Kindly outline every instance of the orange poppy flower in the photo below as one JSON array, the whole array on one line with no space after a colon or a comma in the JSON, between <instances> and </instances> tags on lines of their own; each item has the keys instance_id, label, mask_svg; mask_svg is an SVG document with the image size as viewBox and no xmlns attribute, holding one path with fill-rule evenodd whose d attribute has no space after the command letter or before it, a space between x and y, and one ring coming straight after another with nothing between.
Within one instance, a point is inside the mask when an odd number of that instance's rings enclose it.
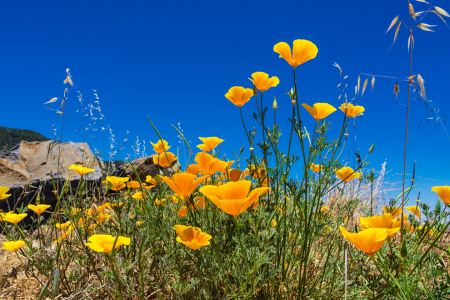
<instances>
[{"instance_id":1,"label":"orange poppy flower","mask_svg":"<svg viewBox=\"0 0 450 300\"><path fill-rule=\"evenodd\" d=\"M23 219L28 216L26 213L22 214L9 213L11 214L5 214L3 217L3 221L5 221L13 224L17 224Z\"/></svg>"},{"instance_id":2,"label":"orange poppy flower","mask_svg":"<svg viewBox=\"0 0 450 300\"><path fill-rule=\"evenodd\" d=\"M450 186L436 186L431 188L431 190L437 193L440 198L445 204L450 205ZM1 198L1 192L0 194L0 200Z\"/></svg>"},{"instance_id":3,"label":"orange poppy flower","mask_svg":"<svg viewBox=\"0 0 450 300\"><path fill-rule=\"evenodd\" d=\"M130 181L126 183L126 186L129 188L133 189L137 189L141 187L139 182L137 181Z\"/></svg>"},{"instance_id":4,"label":"orange poppy flower","mask_svg":"<svg viewBox=\"0 0 450 300\"><path fill-rule=\"evenodd\" d=\"M71 221L67 221L67 222L61 224L59 223L55 224L55 227L61 230L65 230L66 229L72 224Z\"/></svg>"},{"instance_id":5,"label":"orange poppy flower","mask_svg":"<svg viewBox=\"0 0 450 300\"><path fill-rule=\"evenodd\" d=\"M186 168L186 172L194 175L198 175L201 171L202 170L200 166L196 164L191 164Z\"/></svg>"},{"instance_id":6,"label":"orange poppy flower","mask_svg":"<svg viewBox=\"0 0 450 300\"><path fill-rule=\"evenodd\" d=\"M335 108L331 105L327 103L315 103L312 107L304 103L302 105L315 119L317 121L325 118L332 113L336 111L336 108Z\"/></svg>"},{"instance_id":7,"label":"orange poppy flower","mask_svg":"<svg viewBox=\"0 0 450 300\"><path fill-rule=\"evenodd\" d=\"M354 106L353 104L347 103L348 104L344 103L338 108L345 113L347 117L351 118L352 117L361 116L365 110L363 106Z\"/></svg>"},{"instance_id":8,"label":"orange poppy flower","mask_svg":"<svg viewBox=\"0 0 450 300\"><path fill-rule=\"evenodd\" d=\"M196 155L195 160L202 170L203 174L207 175L211 175L214 174L220 170L227 166L227 162L225 162L217 158L215 158L211 155L205 152L201 152Z\"/></svg>"},{"instance_id":9,"label":"orange poppy flower","mask_svg":"<svg viewBox=\"0 0 450 300\"><path fill-rule=\"evenodd\" d=\"M5 194L10 190L9 188L0 186L0 200L2 200L8 198L10 196L12 195L10 194Z\"/></svg>"},{"instance_id":10,"label":"orange poppy flower","mask_svg":"<svg viewBox=\"0 0 450 300\"><path fill-rule=\"evenodd\" d=\"M228 172L228 178L229 180L235 182L233 181L238 181L240 180L247 176L242 170L236 169L230 169ZM242 175L242 178L241 177Z\"/></svg>"},{"instance_id":11,"label":"orange poppy flower","mask_svg":"<svg viewBox=\"0 0 450 300\"><path fill-rule=\"evenodd\" d=\"M109 235L99 234L95 234L88 238L89 243L85 243L86 246L97 252L99 252L110 253L115 242L115 248L118 248L119 246L126 245L130 245L130 238L121 236L117 237L117 238L113 236Z\"/></svg>"},{"instance_id":12,"label":"orange poppy flower","mask_svg":"<svg viewBox=\"0 0 450 300\"><path fill-rule=\"evenodd\" d=\"M174 228L178 234L177 241L184 244L190 248L194 250L199 249L199 248L210 244L209 240L213 238L209 234L202 232L200 228L194 227L189 226L189 227L181 225L175 225Z\"/></svg>"},{"instance_id":13,"label":"orange poppy flower","mask_svg":"<svg viewBox=\"0 0 450 300\"><path fill-rule=\"evenodd\" d=\"M126 182L130 179L127 177L121 177L111 176L107 176L106 179L112 185L111 190L116 191L118 191L126 187L125 181Z\"/></svg>"},{"instance_id":14,"label":"orange poppy flower","mask_svg":"<svg viewBox=\"0 0 450 300\"><path fill-rule=\"evenodd\" d=\"M38 215L42 214L45 210L51 207L51 205L34 205L30 204L29 203L28 208L33 211Z\"/></svg>"},{"instance_id":15,"label":"orange poppy flower","mask_svg":"<svg viewBox=\"0 0 450 300\"><path fill-rule=\"evenodd\" d=\"M173 153L169 152L165 152L154 156L153 159L154 164L157 164L164 168L166 168L170 166L173 162L177 160L177 158Z\"/></svg>"},{"instance_id":16,"label":"orange poppy flower","mask_svg":"<svg viewBox=\"0 0 450 300\"><path fill-rule=\"evenodd\" d=\"M150 184L152 185L156 185L157 184L157 180L156 179L149 175L148 176L147 174L146 179L145 181Z\"/></svg>"},{"instance_id":17,"label":"orange poppy flower","mask_svg":"<svg viewBox=\"0 0 450 300\"><path fill-rule=\"evenodd\" d=\"M187 215L188 211L187 207L185 206L182 207L182 208L177 211L177 214L181 217L185 217Z\"/></svg>"},{"instance_id":18,"label":"orange poppy flower","mask_svg":"<svg viewBox=\"0 0 450 300\"><path fill-rule=\"evenodd\" d=\"M199 139L204 143L196 146L203 151L208 152L215 148L218 144L222 143L224 140L217 137L209 137L205 138L199 137Z\"/></svg>"},{"instance_id":19,"label":"orange poppy flower","mask_svg":"<svg viewBox=\"0 0 450 300\"><path fill-rule=\"evenodd\" d=\"M359 178L361 174L356 172L350 167L344 167L336 171L337 176L343 181L345 182L349 182L354 179Z\"/></svg>"},{"instance_id":20,"label":"orange poppy flower","mask_svg":"<svg viewBox=\"0 0 450 300\"><path fill-rule=\"evenodd\" d=\"M340 230L344 237L360 250L366 253L367 255L372 256L380 249L388 237L387 235L400 230L400 228L391 229L379 228L371 228L361 231L357 233L350 233L341 226L339 226Z\"/></svg>"},{"instance_id":21,"label":"orange poppy flower","mask_svg":"<svg viewBox=\"0 0 450 300\"><path fill-rule=\"evenodd\" d=\"M225 95L225 97L235 105L239 107L241 107L247 102L248 102L253 95L253 90L249 88L245 88L240 86L235 86L231 88L230 87L229 91Z\"/></svg>"},{"instance_id":22,"label":"orange poppy flower","mask_svg":"<svg viewBox=\"0 0 450 300\"><path fill-rule=\"evenodd\" d=\"M178 196L186 198L190 196L195 190L203 181L206 177L202 177L196 178L196 176L192 174L186 173L178 173L173 175L173 178L165 176L161 176L162 180L172 188L172 189Z\"/></svg>"},{"instance_id":23,"label":"orange poppy flower","mask_svg":"<svg viewBox=\"0 0 450 300\"><path fill-rule=\"evenodd\" d=\"M384 206L386 207L382 207L382 209L385 213L389 213L392 214L393 218L396 218L401 215L402 211L401 207L394 207Z\"/></svg>"},{"instance_id":24,"label":"orange poppy flower","mask_svg":"<svg viewBox=\"0 0 450 300\"><path fill-rule=\"evenodd\" d=\"M284 42L280 42L276 44L273 48L274 52L278 53L280 58L284 58L291 66L295 68L300 65L311 59L315 58L318 52L317 46L313 43L307 40L298 39L293 41L293 50L291 54L291 49L288 44Z\"/></svg>"},{"instance_id":25,"label":"orange poppy flower","mask_svg":"<svg viewBox=\"0 0 450 300\"><path fill-rule=\"evenodd\" d=\"M143 199L143 193L141 192L137 192L133 194L132 197L134 199Z\"/></svg>"},{"instance_id":26,"label":"orange poppy flower","mask_svg":"<svg viewBox=\"0 0 450 300\"><path fill-rule=\"evenodd\" d=\"M95 170L93 169L88 168L84 167L81 165L72 165L67 169L72 170L74 170L76 172L80 175L82 176L83 175L91 172L95 172Z\"/></svg>"},{"instance_id":27,"label":"orange poppy flower","mask_svg":"<svg viewBox=\"0 0 450 300\"><path fill-rule=\"evenodd\" d=\"M243 181L229 182L218 187L214 186L205 186L200 188L200 192L204 195L223 211L233 216L237 216L246 210L264 193L271 189L264 187L256 188L249 193L251 186L251 181L241 180Z\"/></svg>"},{"instance_id":28,"label":"orange poppy flower","mask_svg":"<svg viewBox=\"0 0 450 300\"><path fill-rule=\"evenodd\" d=\"M3 247L0 249L4 249L9 251L16 252L25 245L25 241L19 240L17 241L11 241L3 242Z\"/></svg>"},{"instance_id":29,"label":"orange poppy flower","mask_svg":"<svg viewBox=\"0 0 450 300\"><path fill-rule=\"evenodd\" d=\"M156 153L161 154L170 149L171 147L172 146L168 146L168 142L164 140L160 140L155 144L151 142L150 143L152 144L153 148Z\"/></svg>"},{"instance_id":30,"label":"orange poppy flower","mask_svg":"<svg viewBox=\"0 0 450 300\"><path fill-rule=\"evenodd\" d=\"M279 83L279 79L275 76L274 76L270 78L268 74L263 72L256 72L252 74L252 79L248 79L251 80L255 86L259 91L263 92L267 90L271 87L276 87Z\"/></svg>"},{"instance_id":31,"label":"orange poppy flower","mask_svg":"<svg viewBox=\"0 0 450 300\"><path fill-rule=\"evenodd\" d=\"M322 165L317 165L313 163L310 165L310 169L314 172L316 173L322 171L323 167Z\"/></svg>"},{"instance_id":32,"label":"orange poppy flower","mask_svg":"<svg viewBox=\"0 0 450 300\"><path fill-rule=\"evenodd\" d=\"M411 206L407 207L404 207L404 209L409 211L411 212L419 218L421 218L420 210L419 210L418 206Z\"/></svg>"},{"instance_id":33,"label":"orange poppy flower","mask_svg":"<svg viewBox=\"0 0 450 300\"><path fill-rule=\"evenodd\" d=\"M400 227L400 223L394 221L392 214L388 213L385 213L384 215L378 216L367 217L367 218L360 217L360 221L361 227L365 229L372 228L382 228L389 229L398 228ZM393 231L388 233L388 238L392 238L397 232L398 231Z\"/></svg>"}]
</instances>

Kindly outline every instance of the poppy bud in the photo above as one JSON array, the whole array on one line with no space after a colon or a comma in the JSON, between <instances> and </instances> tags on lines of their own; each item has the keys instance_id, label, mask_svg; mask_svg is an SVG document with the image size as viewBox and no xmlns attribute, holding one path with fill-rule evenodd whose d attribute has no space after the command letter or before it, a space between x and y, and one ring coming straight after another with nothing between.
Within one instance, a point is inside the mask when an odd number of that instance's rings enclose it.
<instances>
[{"instance_id":1,"label":"poppy bud","mask_svg":"<svg viewBox=\"0 0 450 300\"><path fill-rule=\"evenodd\" d=\"M273 108L274 109L278 108L277 107L277 102L275 97L274 95Z\"/></svg>"},{"instance_id":2,"label":"poppy bud","mask_svg":"<svg viewBox=\"0 0 450 300\"><path fill-rule=\"evenodd\" d=\"M407 256L406 240L403 240L401 250L401 256L404 258L408 257Z\"/></svg>"}]
</instances>

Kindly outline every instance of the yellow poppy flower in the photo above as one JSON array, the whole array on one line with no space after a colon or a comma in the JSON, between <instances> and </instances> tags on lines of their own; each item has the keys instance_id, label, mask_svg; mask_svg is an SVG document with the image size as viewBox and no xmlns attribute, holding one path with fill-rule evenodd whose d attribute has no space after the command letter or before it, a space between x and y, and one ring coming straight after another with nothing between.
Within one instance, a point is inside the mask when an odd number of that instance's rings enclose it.
<instances>
[{"instance_id":1,"label":"yellow poppy flower","mask_svg":"<svg viewBox=\"0 0 450 300\"><path fill-rule=\"evenodd\" d=\"M279 79L275 76L274 76L270 78L268 74L263 72L256 72L251 75L253 79L250 79L258 90L262 92L263 92L269 89L269 88L277 86L279 83Z\"/></svg>"},{"instance_id":2,"label":"yellow poppy flower","mask_svg":"<svg viewBox=\"0 0 450 300\"><path fill-rule=\"evenodd\" d=\"M247 174L243 174L245 173L241 170L237 169L229 169L228 174L228 179L233 182L238 181L240 180L247 176ZM241 177L242 175L242 178Z\"/></svg>"},{"instance_id":3,"label":"yellow poppy flower","mask_svg":"<svg viewBox=\"0 0 450 300\"><path fill-rule=\"evenodd\" d=\"M354 179L359 178L361 174L356 172L350 167L344 167L336 171L337 176L343 181L345 182L349 182Z\"/></svg>"},{"instance_id":4,"label":"yellow poppy flower","mask_svg":"<svg viewBox=\"0 0 450 300\"><path fill-rule=\"evenodd\" d=\"M110 253L112 250L115 242L115 248L118 248L119 246L126 245L130 245L130 238L121 236L116 237L109 235L99 234L95 234L88 238L89 243L85 243L85 245L97 252L99 252Z\"/></svg>"},{"instance_id":5,"label":"yellow poppy flower","mask_svg":"<svg viewBox=\"0 0 450 300\"><path fill-rule=\"evenodd\" d=\"M192 174L186 173L178 173L173 175L173 178L162 176L161 177L164 182L169 185L174 192L179 196L186 198L190 196L195 190L203 181L207 177L202 177L196 178L196 176Z\"/></svg>"},{"instance_id":6,"label":"yellow poppy flower","mask_svg":"<svg viewBox=\"0 0 450 300\"><path fill-rule=\"evenodd\" d=\"M336 111L336 108L335 108L331 105L327 103L315 103L312 107L304 103L301 105L310 113L312 117L314 117L316 121L326 118L327 116Z\"/></svg>"},{"instance_id":7,"label":"yellow poppy flower","mask_svg":"<svg viewBox=\"0 0 450 300\"><path fill-rule=\"evenodd\" d=\"M25 241L19 240L17 241L11 241L3 242L3 246L1 249L7 250L9 251L16 252L25 245Z\"/></svg>"},{"instance_id":8,"label":"yellow poppy flower","mask_svg":"<svg viewBox=\"0 0 450 300\"><path fill-rule=\"evenodd\" d=\"M372 228L382 228L389 229L398 228L401 226L400 223L394 222L393 216L389 213L385 213L384 215L378 216L367 217L367 218L360 217L360 221L361 227L365 229ZM398 231L388 232L388 238L392 238L397 232Z\"/></svg>"},{"instance_id":9,"label":"yellow poppy flower","mask_svg":"<svg viewBox=\"0 0 450 300\"><path fill-rule=\"evenodd\" d=\"M10 223L17 224L23 219L28 216L26 215L28 214L18 214L13 213L9 214L5 214L3 217L3 221L9 222Z\"/></svg>"},{"instance_id":10,"label":"yellow poppy flower","mask_svg":"<svg viewBox=\"0 0 450 300\"><path fill-rule=\"evenodd\" d=\"M69 226L69 230L61 234L61 236L57 241L56 239L54 243L56 244L60 242L64 239L65 239L71 234L73 227L72 225L70 228Z\"/></svg>"},{"instance_id":11,"label":"yellow poppy flower","mask_svg":"<svg viewBox=\"0 0 450 300\"><path fill-rule=\"evenodd\" d=\"M177 160L177 158L173 153L169 152L165 152L154 156L153 159L154 164L157 164L164 168L170 167L172 163Z\"/></svg>"},{"instance_id":12,"label":"yellow poppy flower","mask_svg":"<svg viewBox=\"0 0 450 300\"><path fill-rule=\"evenodd\" d=\"M372 256L380 249L387 238L388 234L392 234L392 232L400 230L400 228L391 229L379 228L371 228L361 231L357 233L350 233L341 226L339 226L340 230L344 237L360 250L366 253L367 255Z\"/></svg>"},{"instance_id":13,"label":"yellow poppy flower","mask_svg":"<svg viewBox=\"0 0 450 300\"><path fill-rule=\"evenodd\" d=\"M310 165L310 169L314 172L316 173L322 171L323 167L322 165L317 165L313 163Z\"/></svg>"},{"instance_id":14,"label":"yellow poppy flower","mask_svg":"<svg viewBox=\"0 0 450 300\"><path fill-rule=\"evenodd\" d=\"M322 206L320 210L320 212L324 213L328 213L330 209L330 208L326 206Z\"/></svg>"},{"instance_id":15,"label":"yellow poppy flower","mask_svg":"<svg viewBox=\"0 0 450 300\"><path fill-rule=\"evenodd\" d=\"M205 186L200 188L200 192L204 195L223 211L233 216L237 216L246 210L264 193L271 189L267 187L256 188L249 193L251 186L251 181L241 180L243 181L229 182L218 187L214 186Z\"/></svg>"},{"instance_id":16,"label":"yellow poppy flower","mask_svg":"<svg viewBox=\"0 0 450 300\"><path fill-rule=\"evenodd\" d=\"M205 138L199 137L199 139L204 143L196 146L203 151L208 152L212 150L218 145L224 141L224 140L217 137L209 137Z\"/></svg>"},{"instance_id":17,"label":"yellow poppy flower","mask_svg":"<svg viewBox=\"0 0 450 300\"><path fill-rule=\"evenodd\" d=\"M248 102L253 95L253 90L249 88L245 88L240 86L235 86L231 88L230 87L229 91L225 95L225 97L235 105L239 107L241 107L247 102Z\"/></svg>"},{"instance_id":18,"label":"yellow poppy flower","mask_svg":"<svg viewBox=\"0 0 450 300\"><path fill-rule=\"evenodd\" d=\"M351 118L352 117L361 116L365 110L363 106L354 106L353 104L347 103L348 104L344 103L338 108L345 113L347 117Z\"/></svg>"},{"instance_id":19,"label":"yellow poppy flower","mask_svg":"<svg viewBox=\"0 0 450 300\"><path fill-rule=\"evenodd\" d=\"M225 162L217 158L215 158L211 155L205 152L200 152L196 155L195 160L195 162L199 165L205 175L210 175L214 174L220 170L227 166L227 162Z\"/></svg>"},{"instance_id":20,"label":"yellow poppy flower","mask_svg":"<svg viewBox=\"0 0 450 300\"><path fill-rule=\"evenodd\" d=\"M55 224L55 227L61 230L65 230L66 229L72 224L71 221L67 221L67 222L61 224L59 223Z\"/></svg>"},{"instance_id":21,"label":"yellow poppy flower","mask_svg":"<svg viewBox=\"0 0 450 300\"><path fill-rule=\"evenodd\" d=\"M98 215L98 219L100 223L103 223L104 222L111 217L111 215L101 212Z\"/></svg>"},{"instance_id":22,"label":"yellow poppy flower","mask_svg":"<svg viewBox=\"0 0 450 300\"><path fill-rule=\"evenodd\" d=\"M107 176L106 179L112 185L111 190L116 191L118 191L126 187L125 181L126 182L130 179L127 177L121 177L111 176Z\"/></svg>"},{"instance_id":23,"label":"yellow poppy flower","mask_svg":"<svg viewBox=\"0 0 450 300\"><path fill-rule=\"evenodd\" d=\"M144 221L137 221L136 224L138 226L140 226L146 222Z\"/></svg>"},{"instance_id":24,"label":"yellow poppy flower","mask_svg":"<svg viewBox=\"0 0 450 300\"><path fill-rule=\"evenodd\" d=\"M137 192L133 194L132 197L134 199L143 199L143 193L141 192Z\"/></svg>"},{"instance_id":25,"label":"yellow poppy flower","mask_svg":"<svg viewBox=\"0 0 450 300\"><path fill-rule=\"evenodd\" d=\"M293 41L293 50L291 54L291 49L289 45L284 42L280 42L276 44L273 48L274 52L278 53L280 58L284 58L291 66L295 68L300 65L311 59L315 58L318 52L317 46L313 43L307 40L299 39Z\"/></svg>"},{"instance_id":26,"label":"yellow poppy flower","mask_svg":"<svg viewBox=\"0 0 450 300\"><path fill-rule=\"evenodd\" d=\"M168 142L164 140L160 140L155 144L151 142L150 143L152 144L153 148L156 153L161 154L170 149L171 147L172 146L168 146Z\"/></svg>"},{"instance_id":27,"label":"yellow poppy flower","mask_svg":"<svg viewBox=\"0 0 450 300\"><path fill-rule=\"evenodd\" d=\"M182 207L182 208L177 211L177 214L181 217L185 217L187 215L188 211L187 207L185 206Z\"/></svg>"},{"instance_id":28,"label":"yellow poppy flower","mask_svg":"<svg viewBox=\"0 0 450 300\"><path fill-rule=\"evenodd\" d=\"M177 241L184 244L190 248L194 250L199 249L199 248L210 244L209 240L213 238L209 234L202 232L200 228L194 227L189 226L189 227L181 225L175 225L174 228L178 234Z\"/></svg>"},{"instance_id":29,"label":"yellow poppy flower","mask_svg":"<svg viewBox=\"0 0 450 300\"><path fill-rule=\"evenodd\" d=\"M389 213L392 214L393 218L396 218L401 215L402 211L401 207L392 207L386 206L382 208L385 213Z\"/></svg>"},{"instance_id":30,"label":"yellow poppy flower","mask_svg":"<svg viewBox=\"0 0 450 300\"><path fill-rule=\"evenodd\" d=\"M411 206L407 207L404 207L404 209L409 211L411 212L419 218L421 218L421 216L420 211L418 206Z\"/></svg>"},{"instance_id":31,"label":"yellow poppy flower","mask_svg":"<svg viewBox=\"0 0 450 300\"><path fill-rule=\"evenodd\" d=\"M129 188L133 189L137 189L141 187L139 182L137 181L130 181L126 183L126 186Z\"/></svg>"},{"instance_id":32,"label":"yellow poppy flower","mask_svg":"<svg viewBox=\"0 0 450 300\"><path fill-rule=\"evenodd\" d=\"M146 178L146 182L152 185L156 185L158 183L156 179L149 175L147 175Z\"/></svg>"},{"instance_id":33,"label":"yellow poppy flower","mask_svg":"<svg viewBox=\"0 0 450 300\"><path fill-rule=\"evenodd\" d=\"M10 190L9 188L0 186L0 200L2 200L8 198L10 196L12 195L10 194L5 194Z\"/></svg>"},{"instance_id":34,"label":"yellow poppy flower","mask_svg":"<svg viewBox=\"0 0 450 300\"><path fill-rule=\"evenodd\" d=\"M277 222L276 219L272 219L271 223L273 227L276 227L277 226Z\"/></svg>"},{"instance_id":35,"label":"yellow poppy flower","mask_svg":"<svg viewBox=\"0 0 450 300\"><path fill-rule=\"evenodd\" d=\"M122 202L118 202L120 203L111 203L110 206L112 209L116 208L120 208L122 207L124 203Z\"/></svg>"},{"instance_id":36,"label":"yellow poppy flower","mask_svg":"<svg viewBox=\"0 0 450 300\"><path fill-rule=\"evenodd\" d=\"M45 210L51 207L51 205L34 205L30 204L29 203L28 208L33 211L38 215L42 214Z\"/></svg>"},{"instance_id":37,"label":"yellow poppy flower","mask_svg":"<svg viewBox=\"0 0 450 300\"><path fill-rule=\"evenodd\" d=\"M78 173L78 174L82 176L83 175L91 172L95 172L95 170L90 168L83 167L82 165L72 165L67 169L73 170Z\"/></svg>"},{"instance_id":38,"label":"yellow poppy flower","mask_svg":"<svg viewBox=\"0 0 450 300\"><path fill-rule=\"evenodd\" d=\"M202 170L200 166L196 164L191 164L186 168L186 172L194 175L198 175L201 171Z\"/></svg>"},{"instance_id":39,"label":"yellow poppy flower","mask_svg":"<svg viewBox=\"0 0 450 300\"><path fill-rule=\"evenodd\" d=\"M431 188L431 190L437 193L439 197L445 204L450 205L450 186L436 186ZM0 200L1 198L1 192L0 194Z\"/></svg>"}]
</instances>

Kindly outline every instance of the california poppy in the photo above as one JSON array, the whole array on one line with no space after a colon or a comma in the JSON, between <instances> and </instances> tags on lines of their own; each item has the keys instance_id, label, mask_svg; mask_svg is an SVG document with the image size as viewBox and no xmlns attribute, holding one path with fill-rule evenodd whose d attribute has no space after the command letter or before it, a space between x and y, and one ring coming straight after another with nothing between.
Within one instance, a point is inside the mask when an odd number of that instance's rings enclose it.
<instances>
[{"instance_id":1,"label":"california poppy","mask_svg":"<svg viewBox=\"0 0 450 300\"><path fill-rule=\"evenodd\" d=\"M127 177L120 177L112 176L108 176L107 175L106 180L112 185L111 190L116 191L118 191L126 187L125 181L126 182L130 179Z\"/></svg>"},{"instance_id":2,"label":"california poppy","mask_svg":"<svg viewBox=\"0 0 450 300\"><path fill-rule=\"evenodd\" d=\"M91 172L95 172L95 170L90 168L83 167L82 165L72 165L67 169L73 170L78 173L78 174L82 176L83 175Z\"/></svg>"},{"instance_id":3,"label":"california poppy","mask_svg":"<svg viewBox=\"0 0 450 300\"><path fill-rule=\"evenodd\" d=\"M179 225L175 225L174 228L178 234L177 241L184 244L190 248L194 250L199 249L199 248L210 244L209 240L212 239L212 236L206 233L202 232L200 228L188 226Z\"/></svg>"},{"instance_id":4,"label":"california poppy","mask_svg":"<svg viewBox=\"0 0 450 300\"><path fill-rule=\"evenodd\" d=\"M17 224L23 219L26 217L27 217L27 215L26 213L22 214L18 214L13 213L9 214L5 214L3 217L3 221L9 222L10 223Z\"/></svg>"},{"instance_id":5,"label":"california poppy","mask_svg":"<svg viewBox=\"0 0 450 300\"><path fill-rule=\"evenodd\" d=\"M279 79L275 76L274 76L270 78L268 74L263 72L256 72L251 75L253 79L250 79L258 90L262 92L266 91L267 90L271 87L276 87L279 83Z\"/></svg>"},{"instance_id":6,"label":"california poppy","mask_svg":"<svg viewBox=\"0 0 450 300\"><path fill-rule=\"evenodd\" d=\"M318 52L317 46L313 43L307 40L299 39L293 41L293 50L291 54L291 49L289 45L284 42L280 42L276 44L273 48L274 52L278 53L280 58L284 58L291 66L295 68L300 65L311 59L315 58Z\"/></svg>"},{"instance_id":7,"label":"california poppy","mask_svg":"<svg viewBox=\"0 0 450 300\"><path fill-rule=\"evenodd\" d=\"M250 192L251 185L251 181L241 180L243 181L229 182L218 187L209 185L200 188L200 192L203 194L217 206L225 212L233 216L237 216L246 210L264 193L271 189L264 187L256 188Z\"/></svg>"},{"instance_id":8,"label":"california poppy","mask_svg":"<svg viewBox=\"0 0 450 300\"><path fill-rule=\"evenodd\" d=\"M10 190L9 188L0 186L0 200L2 200L8 198L10 196L12 195L10 194L5 194Z\"/></svg>"},{"instance_id":9,"label":"california poppy","mask_svg":"<svg viewBox=\"0 0 450 300\"><path fill-rule=\"evenodd\" d=\"M121 236L116 237L109 235L99 234L95 234L88 238L89 243L85 243L86 246L97 252L102 252L107 253L111 252L114 244L115 242L115 248L118 248L119 246L126 245L130 245L130 238Z\"/></svg>"},{"instance_id":10,"label":"california poppy","mask_svg":"<svg viewBox=\"0 0 450 300\"><path fill-rule=\"evenodd\" d=\"M339 226L340 230L344 237L360 250L366 253L367 255L372 256L380 249L388 237L388 235L400 230L400 228L391 229L379 228L371 228L361 231L357 233L350 233L341 226Z\"/></svg>"},{"instance_id":11,"label":"california poppy","mask_svg":"<svg viewBox=\"0 0 450 300\"><path fill-rule=\"evenodd\" d=\"M446 205L450 205L450 186L434 186L436 187L432 187L432 191L436 192L441 199ZM1 200L1 196L0 194L0 198Z\"/></svg>"},{"instance_id":12,"label":"california poppy","mask_svg":"<svg viewBox=\"0 0 450 300\"><path fill-rule=\"evenodd\" d=\"M348 103L344 103L338 108L345 113L347 117L351 118L352 117L361 116L365 110L363 106L355 106L352 104Z\"/></svg>"},{"instance_id":13,"label":"california poppy","mask_svg":"<svg viewBox=\"0 0 450 300\"><path fill-rule=\"evenodd\" d=\"M211 155L205 152L200 152L196 155L195 160L195 162L199 165L204 175L210 175L214 174L222 169L227 166L227 162L225 162L217 158L215 158Z\"/></svg>"},{"instance_id":14,"label":"california poppy","mask_svg":"<svg viewBox=\"0 0 450 300\"><path fill-rule=\"evenodd\" d=\"M325 118L332 113L336 111L336 108L335 108L331 105L327 103L315 103L312 107L304 103L302 105L315 119L317 121Z\"/></svg>"},{"instance_id":15,"label":"california poppy","mask_svg":"<svg viewBox=\"0 0 450 300\"><path fill-rule=\"evenodd\" d=\"M224 140L217 137L209 137L205 138L199 137L199 139L204 143L196 146L203 151L208 152L212 150L219 144L223 142Z\"/></svg>"},{"instance_id":16,"label":"california poppy","mask_svg":"<svg viewBox=\"0 0 450 300\"><path fill-rule=\"evenodd\" d=\"M225 97L235 105L239 107L241 107L247 102L248 102L253 95L253 90L249 88L245 88L240 86L235 86L231 88L230 87L229 91L225 95Z\"/></svg>"},{"instance_id":17,"label":"california poppy","mask_svg":"<svg viewBox=\"0 0 450 300\"><path fill-rule=\"evenodd\" d=\"M166 168L170 166L173 162L177 160L177 158L173 153L169 152L165 152L154 156L153 159L154 164L157 164L164 168Z\"/></svg>"},{"instance_id":18,"label":"california poppy","mask_svg":"<svg viewBox=\"0 0 450 300\"><path fill-rule=\"evenodd\" d=\"M173 178L168 177L164 176L161 176L162 180L171 187L174 192L178 195L186 198L190 196L194 191L203 181L206 177L202 177L196 178L196 176L192 174L186 173L178 173L173 175Z\"/></svg>"},{"instance_id":19,"label":"california poppy","mask_svg":"<svg viewBox=\"0 0 450 300\"><path fill-rule=\"evenodd\" d=\"M360 173L355 172L351 167L344 167L336 171L337 176L343 181L345 182L349 182L352 180L360 177Z\"/></svg>"},{"instance_id":20,"label":"california poppy","mask_svg":"<svg viewBox=\"0 0 450 300\"><path fill-rule=\"evenodd\" d=\"M152 145L155 152L159 154L163 153L171 148L171 146L168 146L168 142L164 140L157 140L159 141L155 144L151 142L150 142Z\"/></svg>"},{"instance_id":21,"label":"california poppy","mask_svg":"<svg viewBox=\"0 0 450 300\"><path fill-rule=\"evenodd\" d=\"M30 204L29 203L28 208L33 211L38 215L42 214L45 210L51 207L51 205L34 205Z\"/></svg>"},{"instance_id":22,"label":"california poppy","mask_svg":"<svg viewBox=\"0 0 450 300\"><path fill-rule=\"evenodd\" d=\"M317 165L313 163L310 165L310 169L314 172L316 173L321 171L323 168L323 166L321 165Z\"/></svg>"},{"instance_id":23,"label":"california poppy","mask_svg":"<svg viewBox=\"0 0 450 300\"><path fill-rule=\"evenodd\" d=\"M17 241L11 241L3 242L3 247L0 249L4 249L9 251L16 252L22 247L25 245L25 241L19 240Z\"/></svg>"}]
</instances>

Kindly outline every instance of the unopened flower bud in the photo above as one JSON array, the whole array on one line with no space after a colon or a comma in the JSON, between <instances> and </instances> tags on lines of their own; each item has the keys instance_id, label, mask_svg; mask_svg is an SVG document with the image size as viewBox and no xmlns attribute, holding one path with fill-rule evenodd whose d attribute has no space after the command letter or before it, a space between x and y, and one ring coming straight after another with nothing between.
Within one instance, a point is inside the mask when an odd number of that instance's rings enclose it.
<instances>
[{"instance_id":1,"label":"unopened flower bud","mask_svg":"<svg viewBox=\"0 0 450 300\"><path fill-rule=\"evenodd\" d=\"M277 102L275 97L274 95L273 108L274 109L278 108L277 107Z\"/></svg>"}]
</instances>

